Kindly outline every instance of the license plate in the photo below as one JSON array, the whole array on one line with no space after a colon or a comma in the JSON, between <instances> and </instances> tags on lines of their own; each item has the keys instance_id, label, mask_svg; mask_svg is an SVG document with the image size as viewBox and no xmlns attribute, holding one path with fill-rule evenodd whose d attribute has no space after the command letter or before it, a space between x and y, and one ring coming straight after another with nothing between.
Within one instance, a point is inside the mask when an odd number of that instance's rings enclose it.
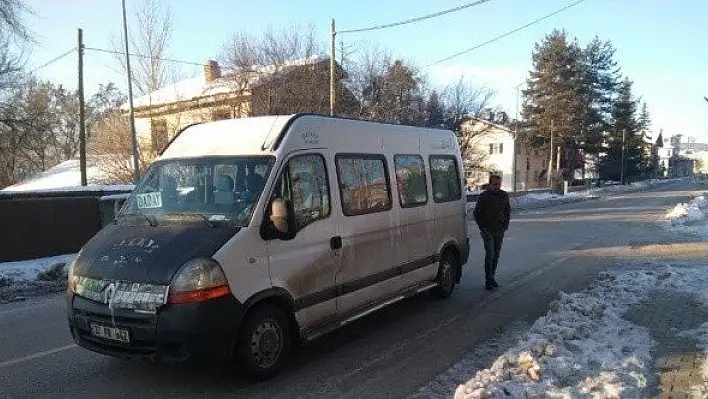
<instances>
[{"instance_id":1,"label":"license plate","mask_svg":"<svg viewBox=\"0 0 708 399\"><path fill-rule=\"evenodd\" d=\"M130 339L128 330L96 324L91 323L91 335L104 339L116 341L124 343L130 343Z\"/></svg>"}]
</instances>

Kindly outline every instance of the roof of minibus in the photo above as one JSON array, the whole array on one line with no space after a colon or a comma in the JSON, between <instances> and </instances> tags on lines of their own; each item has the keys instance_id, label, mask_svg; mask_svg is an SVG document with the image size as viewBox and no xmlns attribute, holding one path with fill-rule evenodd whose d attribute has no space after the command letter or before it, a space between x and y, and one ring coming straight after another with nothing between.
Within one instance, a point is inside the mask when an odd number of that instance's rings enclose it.
<instances>
[{"instance_id":1,"label":"roof of minibus","mask_svg":"<svg viewBox=\"0 0 708 399\"><path fill-rule=\"evenodd\" d=\"M207 156L221 156L270 154L270 148L263 148L277 137L295 115L275 116L253 117L223 120L193 125L186 128L177 135L161 155L159 159L184 158Z\"/></svg>"},{"instance_id":2,"label":"roof of minibus","mask_svg":"<svg viewBox=\"0 0 708 399\"><path fill-rule=\"evenodd\" d=\"M282 147L289 151L302 149L336 147L344 152L355 150L359 151L380 149L392 145L397 148L408 147L413 151L417 148L432 148L446 152L455 153L459 148L453 132L444 130L414 127L308 114L254 117L216 121L190 126L181 131L161 155L160 159L186 158L210 156L272 155ZM292 124L298 134L285 134Z\"/></svg>"}]
</instances>

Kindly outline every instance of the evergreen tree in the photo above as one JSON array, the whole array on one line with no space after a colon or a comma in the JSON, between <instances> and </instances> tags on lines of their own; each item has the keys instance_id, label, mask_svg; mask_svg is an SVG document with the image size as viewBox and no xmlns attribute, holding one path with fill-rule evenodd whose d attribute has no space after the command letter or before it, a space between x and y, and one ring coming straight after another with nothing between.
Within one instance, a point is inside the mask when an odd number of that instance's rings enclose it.
<instances>
[{"instance_id":1,"label":"evergreen tree","mask_svg":"<svg viewBox=\"0 0 708 399\"><path fill-rule=\"evenodd\" d=\"M553 142L551 157L547 160L551 168L544 173L548 177L554 175L553 169L559 156L563 165L563 160L567 154L559 153L554 149L558 146L573 146L582 140L583 115L582 111L585 97L583 83L583 52L575 40L571 40L564 31L555 30L540 42L536 44L532 56L533 69L529 73L527 81L527 89L523 91L523 104L522 113L525 123L520 139L532 146L540 146Z\"/></svg>"},{"instance_id":2,"label":"evergreen tree","mask_svg":"<svg viewBox=\"0 0 708 399\"><path fill-rule=\"evenodd\" d=\"M433 90L430 95L427 102L426 107L426 127L432 127L437 128L444 127L445 123L445 110L442 103L441 103L439 95L437 91Z\"/></svg>"},{"instance_id":3,"label":"evergreen tree","mask_svg":"<svg viewBox=\"0 0 708 399\"><path fill-rule=\"evenodd\" d=\"M582 109L582 130L581 138L584 142L584 148L588 153L597 154L601 151L604 132L609 131L610 127L613 98L616 93L619 83L619 68L613 58L616 50L609 41L603 42L596 36L585 48L583 52L583 77L584 93Z\"/></svg>"},{"instance_id":4,"label":"evergreen tree","mask_svg":"<svg viewBox=\"0 0 708 399\"><path fill-rule=\"evenodd\" d=\"M583 99L583 75L582 52L576 42L569 39L565 31L554 30L551 34L547 35L542 42L536 44L532 55L533 63L533 68L527 81L528 88L523 91L524 101L522 114L527 123L526 134L532 136L539 136L550 138L550 130L553 123L554 142L560 143L562 138L577 137L582 123L580 116Z\"/></svg>"},{"instance_id":5,"label":"evergreen tree","mask_svg":"<svg viewBox=\"0 0 708 399\"><path fill-rule=\"evenodd\" d=\"M638 100L634 98L632 91L632 82L625 77L618 90L617 98L612 107L612 125L610 131L605 140L607 146L600 167L600 175L602 179L619 180L623 183L638 179L643 172L641 168L642 160L643 139L640 130L640 125L637 115ZM624 166L622 153L624 145Z\"/></svg>"},{"instance_id":6,"label":"evergreen tree","mask_svg":"<svg viewBox=\"0 0 708 399\"><path fill-rule=\"evenodd\" d=\"M645 179L655 175L658 170L658 157L654 154L652 136L650 129L651 129L651 120L646 101L642 103L641 111L638 118L638 125L639 133L642 138L642 152L641 169Z\"/></svg>"}]
</instances>

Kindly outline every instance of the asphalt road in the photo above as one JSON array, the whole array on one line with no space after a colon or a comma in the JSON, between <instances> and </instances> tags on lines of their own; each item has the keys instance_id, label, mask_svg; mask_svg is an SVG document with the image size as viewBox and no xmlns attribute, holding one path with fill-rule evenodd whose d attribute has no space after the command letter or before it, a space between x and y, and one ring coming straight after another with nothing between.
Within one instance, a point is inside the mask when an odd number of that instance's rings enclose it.
<instances>
[{"instance_id":1,"label":"asphalt road","mask_svg":"<svg viewBox=\"0 0 708 399\"><path fill-rule=\"evenodd\" d=\"M667 208L701 193L706 187L690 182L681 182L643 192L622 195L613 198L563 205L515 216L504 244L498 274L500 289L492 293L483 289L482 241L474 228L469 235L473 238L472 258L466 268L462 283L450 300L440 301L424 295L400 303L300 348L286 371L271 381L255 385L243 380L234 366L228 364L171 366L125 361L98 355L72 345L65 319L65 305L60 294L0 306L0 397L214 397L224 396L251 397L405 397L414 393L480 343L495 336L503 328L514 322L535 320L560 290L570 292L584 289L600 270L613 264L615 260L660 255L669 240L690 257L701 251L708 253L699 240L672 235L659 225Z\"/></svg>"}]
</instances>

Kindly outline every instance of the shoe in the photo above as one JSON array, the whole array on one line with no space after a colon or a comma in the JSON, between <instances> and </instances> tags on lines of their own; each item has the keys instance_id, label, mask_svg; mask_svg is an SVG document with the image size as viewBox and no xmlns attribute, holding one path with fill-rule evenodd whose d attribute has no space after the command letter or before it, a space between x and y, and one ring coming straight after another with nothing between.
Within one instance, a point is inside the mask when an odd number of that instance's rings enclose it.
<instances>
[{"instance_id":1,"label":"shoe","mask_svg":"<svg viewBox=\"0 0 708 399\"><path fill-rule=\"evenodd\" d=\"M494 289L494 287L492 283L490 282L485 284L485 288L490 291Z\"/></svg>"},{"instance_id":2,"label":"shoe","mask_svg":"<svg viewBox=\"0 0 708 399\"><path fill-rule=\"evenodd\" d=\"M491 286L494 288L498 288L499 286L497 282L495 281L497 280L492 280L491 282Z\"/></svg>"}]
</instances>

